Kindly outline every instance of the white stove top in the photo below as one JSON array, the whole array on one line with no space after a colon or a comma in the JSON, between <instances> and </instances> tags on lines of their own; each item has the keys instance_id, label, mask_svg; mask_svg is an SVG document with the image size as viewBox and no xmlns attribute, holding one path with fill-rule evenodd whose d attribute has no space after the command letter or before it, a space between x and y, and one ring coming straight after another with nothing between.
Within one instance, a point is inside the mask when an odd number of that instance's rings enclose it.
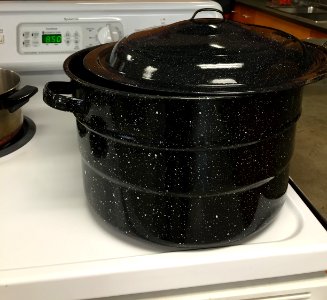
<instances>
[{"instance_id":1,"label":"white stove top","mask_svg":"<svg viewBox=\"0 0 327 300\"><path fill-rule=\"evenodd\" d=\"M327 270L327 232L290 186L287 191L285 205L271 226L243 244L224 248L178 251L128 237L105 224L94 215L89 208L83 190L81 164L74 118L72 114L52 109L43 103L42 96L43 87L46 82L67 79L62 72L62 62L71 52L71 44L44 45L41 39L29 39L30 34L35 32L44 33L55 27L67 43L66 31L75 35L75 31L84 37L75 41L78 47L84 47L89 39L97 45L103 37L116 38L116 23L120 22L125 34L147 27L165 24L190 17L195 9L202 7L218 7L217 2L208 2L180 0L167 3L160 0L139 2L99 1L66 1L58 2L0 1L0 66L16 70L22 75L22 84L37 85L40 91L23 108L23 113L36 123L37 130L32 140L22 148L0 159L0 299L31 299L35 300L82 299L202 286L223 283L242 282L255 279L279 277L296 274L307 274ZM327 276L323 275L323 285L327 286Z\"/></svg>"},{"instance_id":2,"label":"white stove top","mask_svg":"<svg viewBox=\"0 0 327 300\"><path fill-rule=\"evenodd\" d=\"M75 127L75 119L72 114L51 109L42 100L43 85L46 81L61 80L63 75L59 73L45 74L23 76L23 81L39 86L39 91L23 109L24 114L36 122L37 130L35 136L27 145L13 153L0 159L0 176L1 190L0 213L0 295L10 295L12 289L19 287L22 292L31 288L48 291L55 287L56 294L48 294L47 299L60 299L72 294L73 298L86 298L160 290L266 278L319 271L327 269L327 234L325 230L291 187L286 192L287 200L279 215L272 225L242 245L213 249L174 252L167 248L125 236L101 221L91 212L87 204L83 189L80 156L77 143L77 131ZM73 289L74 284L78 284L78 289ZM151 278L151 286L147 283ZM126 286L124 282L131 282Z\"/></svg>"}]
</instances>

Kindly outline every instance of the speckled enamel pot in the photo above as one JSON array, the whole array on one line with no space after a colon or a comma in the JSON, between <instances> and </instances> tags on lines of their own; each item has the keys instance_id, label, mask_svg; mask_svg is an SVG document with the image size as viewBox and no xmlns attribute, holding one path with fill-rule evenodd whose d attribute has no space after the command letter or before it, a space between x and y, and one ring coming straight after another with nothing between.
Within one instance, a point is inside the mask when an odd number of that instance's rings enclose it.
<instances>
[{"instance_id":1,"label":"speckled enamel pot","mask_svg":"<svg viewBox=\"0 0 327 300\"><path fill-rule=\"evenodd\" d=\"M249 93L183 94L138 90L133 87L123 86L118 82L111 82L96 75L83 66L83 59L96 48L90 48L73 54L65 61L64 68L72 82L50 82L44 88L44 102L57 109L73 112L76 116L86 195L93 209L106 221L127 234L172 247L195 248L223 246L240 243L269 224L283 205L288 182L288 167L292 155L296 122L301 114L302 84L281 89ZM62 94L73 94L72 98Z\"/></svg>"}]
</instances>

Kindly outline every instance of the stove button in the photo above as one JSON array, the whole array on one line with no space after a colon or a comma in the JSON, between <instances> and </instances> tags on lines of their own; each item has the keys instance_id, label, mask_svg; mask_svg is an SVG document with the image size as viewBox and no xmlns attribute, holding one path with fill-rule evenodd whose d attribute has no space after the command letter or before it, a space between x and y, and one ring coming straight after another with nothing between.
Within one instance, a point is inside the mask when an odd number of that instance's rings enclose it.
<instances>
[{"instance_id":1,"label":"stove button","mask_svg":"<svg viewBox=\"0 0 327 300\"><path fill-rule=\"evenodd\" d=\"M39 32L32 32L31 35L34 39L38 39L39 35Z\"/></svg>"},{"instance_id":2,"label":"stove button","mask_svg":"<svg viewBox=\"0 0 327 300\"><path fill-rule=\"evenodd\" d=\"M30 40L25 40L22 42L24 47L30 47L31 43L30 44Z\"/></svg>"},{"instance_id":3,"label":"stove button","mask_svg":"<svg viewBox=\"0 0 327 300\"><path fill-rule=\"evenodd\" d=\"M110 30L109 26L107 26L99 29L98 32L97 37L100 43L103 44L108 43L113 41Z\"/></svg>"},{"instance_id":4,"label":"stove button","mask_svg":"<svg viewBox=\"0 0 327 300\"><path fill-rule=\"evenodd\" d=\"M23 34L22 34L24 38L24 39L28 39L30 36L30 32L26 31L27 32L23 32Z\"/></svg>"}]
</instances>

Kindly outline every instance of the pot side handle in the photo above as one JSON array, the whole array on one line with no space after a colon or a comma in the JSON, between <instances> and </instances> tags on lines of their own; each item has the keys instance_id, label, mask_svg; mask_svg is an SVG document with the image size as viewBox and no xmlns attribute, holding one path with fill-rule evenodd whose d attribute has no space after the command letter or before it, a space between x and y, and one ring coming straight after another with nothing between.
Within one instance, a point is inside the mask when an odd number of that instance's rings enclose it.
<instances>
[{"instance_id":1,"label":"pot side handle","mask_svg":"<svg viewBox=\"0 0 327 300\"><path fill-rule=\"evenodd\" d=\"M88 109L85 100L73 97L66 96L73 93L75 89L74 85L70 82L63 82L57 81L55 82L48 82L45 86L43 92L43 99L46 104L53 108L64 111L75 113L80 113L82 114L87 113Z\"/></svg>"},{"instance_id":2,"label":"pot side handle","mask_svg":"<svg viewBox=\"0 0 327 300\"><path fill-rule=\"evenodd\" d=\"M32 96L37 93L38 90L39 89L33 86L27 85L15 92L8 97L4 103L3 108L8 109L8 110L11 114L27 103Z\"/></svg>"}]
</instances>

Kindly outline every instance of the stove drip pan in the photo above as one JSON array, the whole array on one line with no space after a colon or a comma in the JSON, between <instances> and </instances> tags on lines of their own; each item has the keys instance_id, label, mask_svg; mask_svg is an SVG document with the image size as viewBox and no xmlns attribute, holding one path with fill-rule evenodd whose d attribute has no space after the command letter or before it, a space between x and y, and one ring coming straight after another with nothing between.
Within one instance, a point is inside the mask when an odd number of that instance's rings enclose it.
<instances>
[{"instance_id":1,"label":"stove drip pan","mask_svg":"<svg viewBox=\"0 0 327 300\"><path fill-rule=\"evenodd\" d=\"M17 150L29 142L33 137L36 131L36 126L34 122L29 118L25 116L24 117L24 118L22 126L18 134L6 144L2 147L0 149L0 157L6 156L7 155Z\"/></svg>"}]
</instances>

